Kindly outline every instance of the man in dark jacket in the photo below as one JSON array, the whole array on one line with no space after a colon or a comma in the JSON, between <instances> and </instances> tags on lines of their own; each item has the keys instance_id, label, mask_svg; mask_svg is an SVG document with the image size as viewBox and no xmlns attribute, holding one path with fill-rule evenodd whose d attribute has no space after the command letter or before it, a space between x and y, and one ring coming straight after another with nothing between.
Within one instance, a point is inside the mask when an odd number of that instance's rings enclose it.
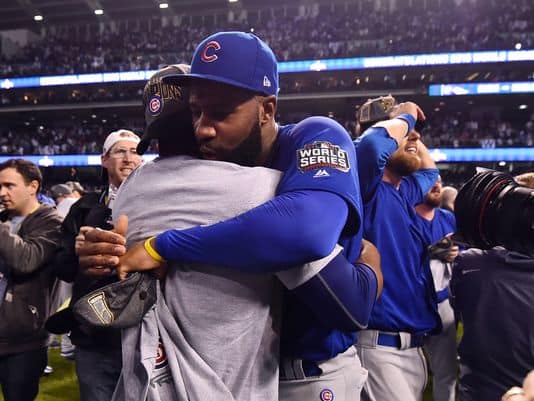
<instances>
[{"instance_id":1,"label":"man in dark jacket","mask_svg":"<svg viewBox=\"0 0 534 401\"><path fill-rule=\"evenodd\" d=\"M90 277L79 273L77 256L75 252L76 237L83 226L111 229L111 208L118 189L124 180L141 162L141 156L135 151L140 138L129 130L118 130L109 134L103 146L102 163L106 180L109 184L102 192L85 194L73 205L62 223L61 236L61 249L54 262L59 278L68 282L74 282L71 305L82 296L95 289L117 280L116 275L108 275L101 278ZM114 390L122 368L121 339L120 329L97 328L79 324L73 318L69 308L53 316L46 325L49 330L58 334L70 332L71 341L76 346L75 353L76 370L79 383L81 401L91 401L110 400Z\"/></svg>"},{"instance_id":2,"label":"man in dark jacket","mask_svg":"<svg viewBox=\"0 0 534 401\"><path fill-rule=\"evenodd\" d=\"M49 309L50 293L53 282L52 269L48 266L58 247L61 218L53 207L39 203L37 197L42 181L42 176L37 166L29 161L20 159L12 159L0 164L0 201L4 209L0 215L0 381L5 401L29 401L34 400L38 392L40 376L46 364L47 356L48 334L44 328L44 323Z\"/></svg>"},{"instance_id":3,"label":"man in dark jacket","mask_svg":"<svg viewBox=\"0 0 534 401\"><path fill-rule=\"evenodd\" d=\"M507 389L513 386L520 386L526 374L534 368L534 290L534 256L533 252L521 253L498 245L490 249L471 248L461 253L455 262L450 287L452 297L451 301L457 316L463 323L463 336L459 345L460 368L458 392L460 401L483 401L498 400ZM518 184L534 190L534 173L528 173L514 178ZM512 401L521 401L524 394L510 392L506 399ZM508 206L532 208L532 202L507 203ZM486 227L494 227L488 223Z\"/></svg>"}]
</instances>

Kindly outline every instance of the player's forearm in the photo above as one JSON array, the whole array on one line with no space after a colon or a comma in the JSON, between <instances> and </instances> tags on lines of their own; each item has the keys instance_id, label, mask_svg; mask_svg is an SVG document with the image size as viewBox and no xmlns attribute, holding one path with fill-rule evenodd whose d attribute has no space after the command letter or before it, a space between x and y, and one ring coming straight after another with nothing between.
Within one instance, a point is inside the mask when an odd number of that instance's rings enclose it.
<instances>
[{"instance_id":1,"label":"player's forearm","mask_svg":"<svg viewBox=\"0 0 534 401\"><path fill-rule=\"evenodd\" d=\"M333 259L316 275L302 285L292 291L302 303L308 306L323 325L330 328L348 331L356 331L367 327L368 321L377 296L378 288L378 282L376 274L368 265L361 263L352 264L340 253Z\"/></svg>"},{"instance_id":2,"label":"player's forearm","mask_svg":"<svg viewBox=\"0 0 534 401\"><path fill-rule=\"evenodd\" d=\"M421 159L421 169L436 169L437 167L434 160L430 154L429 150L428 149L424 143L420 142L418 145L418 152L419 156Z\"/></svg>"},{"instance_id":3,"label":"player's forearm","mask_svg":"<svg viewBox=\"0 0 534 401\"><path fill-rule=\"evenodd\" d=\"M413 206L423 201L425 196L435 183L439 176L439 169L435 168L424 168L419 170L412 174L411 178L412 177L418 189L416 198L410 201Z\"/></svg>"},{"instance_id":4,"label":"player's forearm","mask_svg":"<svg viewBox=\"0 0 534 401\"><path fill-rule=\"evenodd\" d=\"M415 127L416 119L410 113L405 113L389 120L383 121L376 123L373 127L377 128L380 127L385 129L390 137L394 139L398 145Z\"/></svg>"},{"instance_id":5,"label":"player's forearm","mask_svg":"<svg viewBox=\"0 0 534 401\"><path fill-rule=\"evenodd\" d=\"M355 141L355 147L357 155L358 165L358 172L360 183L362 197L365 203L373 193L376 187L381 180L386 163L391 156L398 148L398 144L396 140L390 136L386 128L373 126L366 130L362 136Z\"/></svg>"},{"instance_id":6,"label":"player's forearm","mask_svg":"<svg viewBox=\"0 0 534 401\"><path fill-rule=\"evenodd\" d=\"M332 193L320 191L300 191L280 195L260 206L232 219L206 227L196 227L184 230L169 230L159 235L155 241L155 249L165 260L186 263L199 263L224 266L232 269L254 273L261 273L279 271L327 256L334 247L345 225L348 214L348 206L342 198Z\"/></svg>"}]
</instances>

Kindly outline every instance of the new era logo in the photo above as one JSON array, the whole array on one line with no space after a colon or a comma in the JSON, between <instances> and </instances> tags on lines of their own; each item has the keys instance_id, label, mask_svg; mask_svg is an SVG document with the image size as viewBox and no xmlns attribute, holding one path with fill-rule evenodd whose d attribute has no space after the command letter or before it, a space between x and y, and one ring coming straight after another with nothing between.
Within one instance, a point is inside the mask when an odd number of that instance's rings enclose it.
<instances>
[{"instance_id":1,"label":"new era logo","mask_svg":"<svg viewBox=\"0 0 534 401\"><path fill-rule=\"evenodd\" d=\"M318 178L329 177L330 175L326 170L322 169L321 169L316 172L316 174L312 177L314 178Z\"/></svg>"},{"instance_id":2,"label":"new era logo","mask_svg":"<svg viewBox=\"0 0 534 401\"><path fill-rule=\"evenodd\" d=\"M271 82L266 75L265 77L264 75L263 82L263 86L266 87L271 87Z\"/></svg>"}]
</instances>

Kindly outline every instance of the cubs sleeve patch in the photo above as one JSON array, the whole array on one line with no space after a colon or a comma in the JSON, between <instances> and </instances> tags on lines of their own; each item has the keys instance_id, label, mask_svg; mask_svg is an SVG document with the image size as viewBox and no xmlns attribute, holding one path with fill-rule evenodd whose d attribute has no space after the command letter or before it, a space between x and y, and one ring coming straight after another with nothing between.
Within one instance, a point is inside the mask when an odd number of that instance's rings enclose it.
<instances>
[{"instance_id":1,"label":"cubs sleeve patch","mask_svg":"<svg viewBox=\"0 0 534 401\"><path fill-rule=\"evenodd\" d=\"M302 172L318 169L331 168L346 172L350 171L350 166L347 152L340 147L327 141L316 141L310 144L306 144L303 148L297 150L297 167Z\"/></svg>"}]
</instances>

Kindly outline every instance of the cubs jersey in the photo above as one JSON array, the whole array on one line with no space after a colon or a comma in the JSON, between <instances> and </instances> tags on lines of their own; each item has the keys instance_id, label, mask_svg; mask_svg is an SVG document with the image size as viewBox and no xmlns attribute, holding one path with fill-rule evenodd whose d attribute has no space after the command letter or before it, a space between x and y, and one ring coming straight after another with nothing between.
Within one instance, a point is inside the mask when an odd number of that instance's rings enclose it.
<instances>
[{"instance_id":1,"label":"cubs jersey","mask_svg":"<svg viewBox=\"0 0 534 401\"><path fill-rule=\"evenodd\" d=\"M456 230L456 222L454 214L447 210L440 208L436 208L434 211L434 217L432 220L428 220L419 216L416 220L416 224L428 245L434 244L442 239L446 236L453 234Z\"/></svg>"},{"instance_id":2,"label":"cubs jersey","mask_svg":"<svg viewBox=\"0 0 534 401\"><path fill-rule=\"evenodd\" d=\"M364 237L373 243L380 252L384 286L381 296L375 304L369 323L369 328L392 332L408 332L414 334L426 334L439 326L439 318L430 268L425 261L428 243L415 223L416 215L414 206L422 201L424 196L438 178L438 169L419 170L410 176L404 177L398 189L391 184L382 180L384 168L388 159L398 147L397 142L389 136L386 129L379 127L372 127L355 142L358 159L364 209Z\"/></svg>"},{"instance_id":3,"label":"cubs jersey","mask_svg":"<svg viewBox=\"0 0 534 401\"><path fill-rule=\"evenodd\" d=\"M356 155L350 138L344 129L333 120L320 117L310 117L297 124L281 126L267 166L284 172L276 194L293 191L306 190L328 191L338 195L348 203L350 212L339 242L344 248L344 256L353 263L359 256L362 236L361 215L362 208L358 180ZM355 342L355 334L327 328L320 324L312 311L303 305L292 292L285 290L284 309L281 342L281 357L299 358L313 361L326 360L344 351Z\"/></svg>"}]
</instances>

